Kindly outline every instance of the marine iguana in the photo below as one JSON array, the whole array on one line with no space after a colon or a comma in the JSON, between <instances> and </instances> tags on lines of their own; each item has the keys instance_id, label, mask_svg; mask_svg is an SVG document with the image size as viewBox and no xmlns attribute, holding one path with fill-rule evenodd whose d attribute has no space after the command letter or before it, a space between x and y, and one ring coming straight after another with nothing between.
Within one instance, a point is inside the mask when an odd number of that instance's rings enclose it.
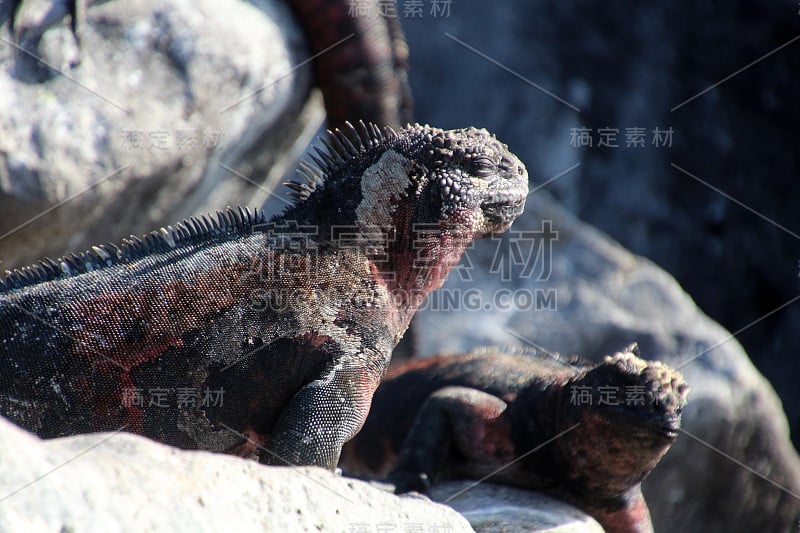
<instances>
[{"instance_id":1,"label":"marine iguana","mask_svg":"<svg viewBox=\"0 0 800 533\"><path fill-rule=\"evenodd\" d=\"M440 356L416 361L390 371L374 395L372 409L362 431L343 448L341 466L348 474L374 478L388 477L399 493L415 490L425 492L434 480L452 478L480 479L491 475L487 481L544 491L577 505L598 520L608 532L652 532L652 522L639 485L677 438L681 416L689 390L680 374L662 363L641 360L635 344L595 365L577 358L561 358L522 351L507 353L489 348L462 355Z\"/></svg>"},{"instance_id":2,"label":"marine iguana","mask_svg":"<svg viewBox=\"0 0 800 533\"><path fill-rule=\"evenodd\" d=\"M413 124L397 132L366 124L330 135L314 158L317 164L301 166L305 181L288 184L295 190L296 204L269 220L260 210L230 209L213 217L192 218L148 235L109 245L10 272L0 282L0 414L45 438L123 428L174 446L257 457L264 463L336 466L342 445L360 429L391 353L426 294L440 286L471 240L505 231L524 208L528 179L524 165L485 129L444 130ZM209 392L220 392L221 401L206 401Z\"/></svg>"}]
</instances>

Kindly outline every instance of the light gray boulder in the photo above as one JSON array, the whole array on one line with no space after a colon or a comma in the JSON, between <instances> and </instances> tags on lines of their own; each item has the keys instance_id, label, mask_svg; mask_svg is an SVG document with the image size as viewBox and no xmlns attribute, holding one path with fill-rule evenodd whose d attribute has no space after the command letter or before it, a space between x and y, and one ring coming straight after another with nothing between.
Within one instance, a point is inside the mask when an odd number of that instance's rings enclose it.
<instances>
[{"instance_id":1,"label":"light gray boulder","mask_svg":"<svg viewBox=\"0 0 800 533\"><path fill-rule=\"evenodd\" d=\"M148 231L193 215L235 204L261 205L279 180L293 164L325 116L319 98L308 99L312 78L309 65L299 65L308 55L302 35L285 3L265 0L243 1L184 0L89 3L85 23L79 28L80 48L69 30L69 19L52 15L63 12L63 2L27 1L22 5L16 27L24 52L8 43L7 25L0 30L0 104L0 257L2 270L29 263L45 255L55 256ZM42 67L31 53L59 71Z\"/></svg>"},{"instance_id":2,"label":"light gray boulder","mask_svg":"<svg viewBox=\"0 0 800 533\"><path fill-rule=\"evenodd\" d=\"M98 532L179 531L203 532L230 531L303 531L352 533L358 531L445 531L453 533L473 531L466 520L448 507L417 497L398 497L360 481L344 478L319 468L268 467L253 461L225 455L175 449L128 433L105 433L48 440L42 440L20 429L4 419L0 419L0 528L4 531Z\"/></svg>"},{"instance_id":3,"label":"light gray boulder","mask_svg":"<svg viewBox=\"0 0 800 533\"><path fill-rule=\"evenodd\" d=\"M463 481L445 483L433 486L430 496L434 500L447 504L467 518L477 533L603 533L603 529L595 520L578 509L561 501L539 493L488 483L474 484L474 482Z\"/></svg>"}]
</instances>

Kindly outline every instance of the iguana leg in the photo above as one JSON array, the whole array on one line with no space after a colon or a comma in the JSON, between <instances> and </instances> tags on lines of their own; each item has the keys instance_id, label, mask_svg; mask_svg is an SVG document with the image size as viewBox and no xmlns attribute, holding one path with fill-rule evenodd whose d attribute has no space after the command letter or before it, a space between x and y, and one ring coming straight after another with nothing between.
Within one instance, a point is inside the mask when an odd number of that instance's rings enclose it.
<instances>
[{"instance_id":1,"label":"iguana leg","mask_svg":"<svg viewBox=\"0 0 800 533\"><path fill-rule=\"evenodd\" d=\"M419 412L411 429L404 442L397 467L388 477L395 484L395 493L413 491L426 492L436 475L454 452L468 460L485 461L503 461L512 458L512 448L503 414L508 406L504 401L490 394L470 388L453 386L440 389L429 397Z\"/></svg>"},{"instance_id":2,"label":"iguana leg","mask_svg":"<svg viewBox=\"0 0 800 533\"><path fill-rule=\"evenodd\" d=\"M338 462L342 446L360 430L367 416L373 394L381 377L361 365L340 363L315 380L307 384L295 395L281 415L272 432L267 445L269 452L262 455L261 462L274 465L314 465L334 470Z\"/></svg>"}]
</instances>

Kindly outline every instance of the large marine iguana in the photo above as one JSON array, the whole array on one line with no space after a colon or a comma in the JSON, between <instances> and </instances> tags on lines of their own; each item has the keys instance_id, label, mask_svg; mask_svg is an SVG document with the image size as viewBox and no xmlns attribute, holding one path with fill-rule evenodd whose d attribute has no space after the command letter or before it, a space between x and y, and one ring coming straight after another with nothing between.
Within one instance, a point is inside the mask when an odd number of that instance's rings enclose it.
<instances>
[{"instance_id":1,"label":"large marine iguana","mask_svg":"<svg viewBox=\"0 0 800 533\"><path fill-rule=\"evenodd\" d=\"M608 532L652 532L652 522L639 485L677 438L681 415L689 390L680 374L662 363L641 360L634 345L596 365L577 358L559 358L539 352L504 353L491 347L467 354L421 359L392 370L375 393L371 412L360 434L344 446L341 465L349 474L375 478L388 477L399 493L414 490L426 492L433 480L452 478L479 479L544 491L577 505L596 518Z\"/></svg>"},{"instance_id":2,"label":"large marine iguana","mask_svg":"<svg viewBox=\"0 0 800 533\"><path fill-rule=\"evenodd\" d=\"M292 184L297 203L269 220L259 210L230 209L213 217L192 218L143 237L19 269L0 279L0 413L44 438L123 428L174 446L256 456L265 463L336 466L342 445L360 429L391 353L426 294L440 286L471 240L506 230L524 208L528 179L523 164L487 131L473 128L448 131L414 124L397 132L365 124L329 136L313 165L302 166L305 181Z\"/></svg>"}]
</instances>

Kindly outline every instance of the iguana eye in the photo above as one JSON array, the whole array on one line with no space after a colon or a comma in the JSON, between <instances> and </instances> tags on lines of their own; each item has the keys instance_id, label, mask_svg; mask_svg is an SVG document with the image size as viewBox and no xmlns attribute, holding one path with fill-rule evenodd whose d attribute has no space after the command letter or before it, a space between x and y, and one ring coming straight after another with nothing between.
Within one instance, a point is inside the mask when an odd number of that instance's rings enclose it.
<instances>
[{"instance_id":1,"label":"iguana eye","mask_svg":"<svg viewBox=\"0 0 800 533\"><path fill-rule=\"evenodd\" d=\"M484 177L492 175L496 172L496 167L494 163L490 158L483 156L478 156L472 160L472 173L475 175Z\"/></svg>"}]
</instances>

